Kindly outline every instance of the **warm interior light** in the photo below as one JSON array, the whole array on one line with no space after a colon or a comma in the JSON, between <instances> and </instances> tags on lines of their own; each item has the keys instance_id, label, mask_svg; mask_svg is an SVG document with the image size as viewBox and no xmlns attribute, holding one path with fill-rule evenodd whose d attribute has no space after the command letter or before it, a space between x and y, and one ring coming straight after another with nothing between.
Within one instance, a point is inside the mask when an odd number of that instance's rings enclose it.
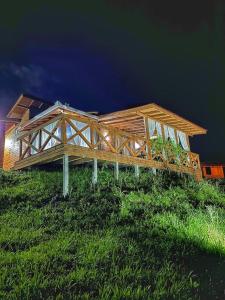
<instances>
[{"instance_id":1,"label":"warm interior light","mask_svg":"<svg viewBox=\"0 0 225 300\"><path fill-rule=\"evenodd\" d=\"M12 146L12 142L11 139L6 139L5 142L5 148L10 148Z\"/></svg>"},{"instance_id":2,"label":"warm interior light","mask_svg":"<svg viewBox=\"0 0 225 300\"><path fill-rule=\"evenodd\" d=\"M110 136L109 136L107 131L104 131L103 134L104 138L105 136L106 141L109 141L110 140Z\"/></svg>"},{"instance_id":3,"label":"warm interior light","mask_svg":"<svg viewBox=\"0 0 225 300\"><path fill-rule=\"evenodd\" d=\"M140 146L136 141L135 143L135 149L139 149L140 147Z\"/></svg>"}]
</instances>

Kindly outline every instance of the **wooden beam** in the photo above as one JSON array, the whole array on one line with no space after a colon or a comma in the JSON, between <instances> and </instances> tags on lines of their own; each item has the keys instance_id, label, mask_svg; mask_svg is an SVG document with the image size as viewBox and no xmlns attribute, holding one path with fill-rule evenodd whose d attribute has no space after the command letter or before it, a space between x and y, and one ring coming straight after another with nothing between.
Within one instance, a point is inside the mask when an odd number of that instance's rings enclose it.
<instances>
[{"instance_id":1,"label":"wooden beam","mask_svg":"<svg viewBox=\"0 0 225 300\"><path fill-rule=\"evenodd\" d=\"M148 159L151 159L152 158L151 153L151 143L150 138L149 127L148 118L146 117L144 118L145 122L145 128L147 143L147 155Z\"/></svg>"},{"instance_id":2,"label":"wooden beam","mask_svg":"<svg viewBox=\"0 0 225 300\"><path fill-rule=\"evenodd\" d=\"M109 125L114 124L121 122L131 121L140 119L140 117L136 115L135 116L121 117L114 118L106 121L101 121L99 122L105 124Z\"/></svg>"}]
</instances>

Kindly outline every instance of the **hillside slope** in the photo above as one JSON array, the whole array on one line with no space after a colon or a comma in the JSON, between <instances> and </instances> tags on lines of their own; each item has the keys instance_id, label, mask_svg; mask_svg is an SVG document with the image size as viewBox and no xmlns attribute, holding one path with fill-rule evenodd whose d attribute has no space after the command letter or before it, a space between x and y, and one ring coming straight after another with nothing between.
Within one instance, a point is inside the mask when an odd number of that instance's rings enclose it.
<instances>
[{"instance_id":1,"label":"hillside slope","mask_svg":"<svg viewBox=\"0 0 225 300\"><path fill-rule=\"evenodd\" d=\"M156 176L144 170L138 180L128 171L121 172L119 183L115 182L112 172L103 167L100 172L98 185L94 188L90 185L91 169L78 168L71 171L71 195L64 200L61 195L62 172L47 172L41 171L0 173L0 299L207 299L224 299L225 279L225 193L217 186L204 182L197 184L192 179L171 174L161 173Z\"/></svg>"}]
</instances>

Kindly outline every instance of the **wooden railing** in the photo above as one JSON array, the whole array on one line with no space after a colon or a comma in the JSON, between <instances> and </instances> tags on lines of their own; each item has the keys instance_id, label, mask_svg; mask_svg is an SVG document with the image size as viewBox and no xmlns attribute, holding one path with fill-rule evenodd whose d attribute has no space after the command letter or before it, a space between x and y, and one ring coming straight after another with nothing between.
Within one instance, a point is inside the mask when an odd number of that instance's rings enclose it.
<instances>
[{"instance_id":1,"label":"wooden railing","mask_svg":"<svg viewBox=\"0 0 225 300\"><path fill-rule=\"evenodd\" d=\"M191 152L185 152L177 158L168 149L164 149L161 151L156 150L152 147L151 142L144 137L138 135L130 134L112 127L102 125L97 122L86 117L76 116L62 113L50 121L32 130L30 130L21 134L18 139L20 142L20 150L19 161L23 160L28 157L41 154L48 149L55 147L58 145L74 145L94 150L100 150L135 158L139 158L156 161L163 163L166 168L169 165L175 165L179 166L182 173L182 168L185 167L193 169L193 172L200 169L199 155Z\"/></svg>"}]
</instances>

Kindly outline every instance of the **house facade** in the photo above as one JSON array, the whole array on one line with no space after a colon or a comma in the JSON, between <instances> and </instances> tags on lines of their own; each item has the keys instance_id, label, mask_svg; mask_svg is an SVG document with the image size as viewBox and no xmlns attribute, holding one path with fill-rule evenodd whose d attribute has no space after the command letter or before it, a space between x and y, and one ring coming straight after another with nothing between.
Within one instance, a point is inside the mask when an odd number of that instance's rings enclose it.
<instances>
[{"instance_id":1,"label":"house facade","mask_svg":"<svg viewBox=\"0 0 225 300\"><path fill-rule=\"evenodd\" d=\"M98 116L84 112L58 102L52 105L28 96L21 95L7 116L12 123L5 132L3 167L6 170L12 169L19 170L35 165L41 165L49 163L63 163L64 167L70 164L81 164L93 161L96 168L97 162L106 161L115 165L117 170L119 164L133 165L137 173L139 167L159 169L167 169L181 173L193 174L199 181L202 177L199 155L191 152L189 138L195 135L207 133L205 129L153 103L129 109Z\"/></svg>"},{"instance_id":2,"label":"house facade","mask_svg":"<svg viewBox=\"0 0 225 300\"><path fill-rule=\"evenodd\" d=\"M0 167L5 170L9 170L14 168L15 164L19 159L19 143L17 139L18 135L18 131L21 126L33 117L50 106L50 103L41 101L33 97L34 98L28 97L30 96L21 95L15 103L9 112L6 120L0 122Z\"/></svg>"}]
</instances>

